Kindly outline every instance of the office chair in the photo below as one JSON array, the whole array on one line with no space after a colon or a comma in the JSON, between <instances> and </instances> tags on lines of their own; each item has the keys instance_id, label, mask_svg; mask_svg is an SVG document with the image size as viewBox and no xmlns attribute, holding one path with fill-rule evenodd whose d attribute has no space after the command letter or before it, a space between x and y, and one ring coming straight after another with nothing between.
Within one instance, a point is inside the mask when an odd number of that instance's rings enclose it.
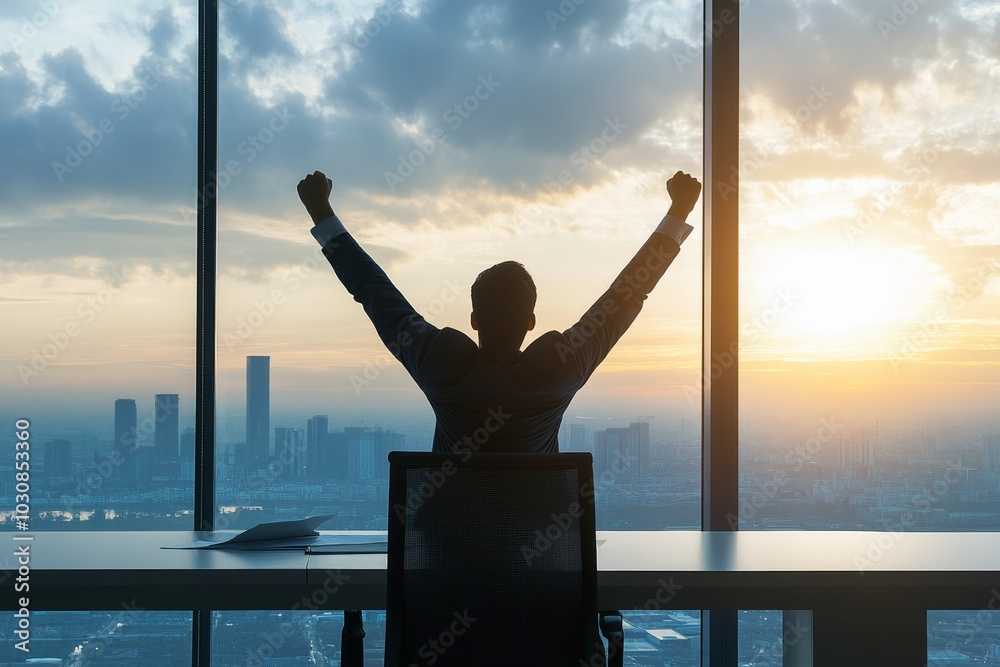
<instances>
[{"instance_id":1,"label":"office chair","mask_svg":"<svg viewBox=\"0 0 1000 667\"><path fill-rule=\"evenodd\" d=\"M453 454L390 452L385 667L432 665L439 667L603 667L609 663L597 627L608 639L611 665L621 667L623 642L622 617L617 611L598 613L596 545L592 454L586 453L538 454Z\"/></svg>"}]
</instances>

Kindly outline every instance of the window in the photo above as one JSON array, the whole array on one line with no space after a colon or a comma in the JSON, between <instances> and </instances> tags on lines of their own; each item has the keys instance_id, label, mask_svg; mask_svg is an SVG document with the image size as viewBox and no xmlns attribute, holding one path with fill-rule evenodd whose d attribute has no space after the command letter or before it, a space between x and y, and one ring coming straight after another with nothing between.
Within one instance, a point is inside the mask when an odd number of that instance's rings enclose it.
<instances>
[{"instance_id":1,"label":"window","mask_svg":"<svg viewBox=\"0 0 1000 667\"><path fill-rule=\"evenodd\" d=\"M4 10L0 23L5 38L0 46L0 82L7 102L0 128L7 155L0 212L4 371L10 380L0 392L7 450L0 485L11 498L14 493L14 425L30 442L30 530L190 529L193 491L193 322L195 220L185 214L194 192L195 38L195 3L157 2L138 8L122 2L86 8L54 3L19 3ZM3 512L3 529L15 530L13 512Z\"/></svg>"},{"instance_id":2,"label":"window","mask_svg":"<svg viewBox=\"0 0 1000 667\"><path fill-rule=\"evenodd\" d=\"M996 249L1000 236L991 221L998 191L987 165L997 124L995 31L997 12L970 3L866 5L777 2L748 8L743 17L741 77L741 285L740 528L754 530L808 529L889 531L903 541L907 531L967 531L1000 529L1000 478L997 467L1000 270ZM996 622L989 620L965 641L955 630L974 626L966 611L930 614L930 649L980 658L988 652L982 629ZM787 26L775 40L774 25Z\"/></svg>"},{"instance_id":3,"label":"window","mask_svg":"<svg viewBox=\"0 0 1000 667\"><path fill-rule=\"evenodd\" d=\"M328 528L385 529L389 450L431 450L435 417L413 381L382 345L362 309L345 290L309 232L312 224L298 200L294 186L303 175L319 168L334 180L332 204L346 226L429 322L475 335L469 325L471 283L480 271L507 258L523 262L537 284L537 326L524 345L546 331L567 329L598 299L664 216L670 203L663 183L678 169L701 176L701 8L665 2L613 6L497 3L468 8L442 3L326 3L302 14L269 3L221 5L220 71L217 491L218 527L243 528L265 520L334 513ZM599 529L697 529L700 524L700 367L701 243L699 207L688 219L696 229L628 332L568 409L560 437L561 449L592 451L598 485ZM665 655L696 661L699 650L699 614L648 611L629 615L629 645L655 663ZM247 619L226 632L247 633L263 612L225 612L225 617ZM319 618L315 613L287 616L296 628Z\"/></svg>"}]
</instances>

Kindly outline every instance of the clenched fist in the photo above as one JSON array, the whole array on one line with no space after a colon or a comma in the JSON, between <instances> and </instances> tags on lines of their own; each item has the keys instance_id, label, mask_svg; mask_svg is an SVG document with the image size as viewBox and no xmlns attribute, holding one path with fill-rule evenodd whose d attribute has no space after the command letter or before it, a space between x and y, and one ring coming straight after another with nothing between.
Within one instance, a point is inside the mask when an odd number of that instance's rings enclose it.
<instances>
[{"instance_id":1,"label":"clenched fist","mask_svg":"<svg viewBox=\"0 0 1000 667\"><path fill-rule=\"evenodd\" d=\"M691 212L700 195L701 185L698 180L686 173L678 171L665 184L672 201L671 214L683 219Z\"/></svg>"},{"instance_id":2,"label":"clenched fist","mask_svg":"<svg viewBox=\"0 0 1000 667\"><path fill-rule=\"evenodd\" d=\"M332 191L332 181L322 171L317 171L308 175L298 183L297 190L299 197L315 224L330 217L334 214L329 198Z\"/></svg>"}]
</instances>

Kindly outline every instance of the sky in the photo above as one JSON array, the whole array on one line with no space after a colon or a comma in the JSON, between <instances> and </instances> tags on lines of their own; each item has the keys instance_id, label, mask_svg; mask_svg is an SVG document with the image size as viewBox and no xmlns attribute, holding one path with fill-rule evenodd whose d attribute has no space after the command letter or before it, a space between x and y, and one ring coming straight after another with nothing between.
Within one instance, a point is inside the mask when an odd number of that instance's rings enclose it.
<instances>
[{"instance_id":1,"label":"sky","mask_svg":"<svg viewBox=\"0 0 1000 667\"><path fill-rule=\"evenodd\" d=\"M221 421L243 415L246 355L271 355L273 409L301 417L319 413L377 420L388 412L427 416L426 403L407 374L387 361L372 328L318 251L294 188L299 179L319 168L334 180L333 206L346 225L428 321L474 334L469 325L469 288L478 272L506 258L524 262L538 286L537 327L527 338L569 326L597 299L667 211L664 181L678 169L702 175L701 5L685 1L525 2L347 2L232 0L221 2L218 345ZM996 430L1000 403L1000 109L1000 7L991 2L897 3L880 0L755 0L744 3L741 31L741 415L837 414L856 419L975 419ZM182 420L194 401L196 90L196 2L16 0L0 7L0 308L0 413L6 420L36 414L111 412L113 398L134 397L151 412L153 393L181 393ZM701 380L701 206L688 219L696 227L636 322L570 407L578 416L698 415Z\"/></svg>"}]
</instances>

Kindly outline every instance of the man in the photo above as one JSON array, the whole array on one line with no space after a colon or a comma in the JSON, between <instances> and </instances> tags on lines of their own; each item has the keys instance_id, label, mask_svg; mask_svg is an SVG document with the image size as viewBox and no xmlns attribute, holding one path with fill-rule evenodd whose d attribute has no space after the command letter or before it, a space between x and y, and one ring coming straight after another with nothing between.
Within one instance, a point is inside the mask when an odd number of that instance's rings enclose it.
<instances>
[{"instance_id":1,"label":"man","mask_svg":"<svg viewBox=\"0 0 1000 667\"><path fill-rule=\"evenodd\" d=\"M672 203L667 215L612 284L578 322L564 332L548 331L522 351L520 347L528 330L534 329L536 292L533 281L522 265L508 260L481 272L472 287L471 327L478 332L479 346L462 332L451 328L437 329L415 311L380 268L346 230L329 203L333 183L318 170L298 183L298 194L314 223L312 232L342 283L364 308L386 347L404 366L427 397L437 417L432 450L439 452L558 452L557 436L562 416L575 395L638 315L643 301L672 262L692 227L685 222L700 195L701 183L679 170L666 184Z\"/></svg>"}]
</instances>

